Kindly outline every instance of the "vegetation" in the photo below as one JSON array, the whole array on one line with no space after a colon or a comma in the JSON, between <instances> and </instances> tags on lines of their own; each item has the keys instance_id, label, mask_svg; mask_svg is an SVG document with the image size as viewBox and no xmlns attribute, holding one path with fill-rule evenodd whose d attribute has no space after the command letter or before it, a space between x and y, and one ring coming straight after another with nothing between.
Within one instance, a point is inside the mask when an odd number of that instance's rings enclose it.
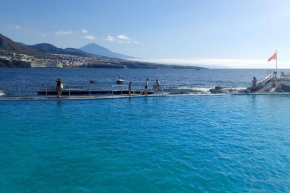
<instances>
[{"instance_id":1,"label":"vegetation","mask_svg":"<svg viewBox=\"0 0 290 193\"><path fill-rule=\"evenodd\" d=\"M58 48L53 45L45 43L41 43L43 44L38 44L30 46L26 46L36 51L44 53L55 54L63 54L79 56L84 57L94 57L94 55L92 54L87 53L81 50L72 48L65 48L67 49Z\"/></svg>"}]
</instances>

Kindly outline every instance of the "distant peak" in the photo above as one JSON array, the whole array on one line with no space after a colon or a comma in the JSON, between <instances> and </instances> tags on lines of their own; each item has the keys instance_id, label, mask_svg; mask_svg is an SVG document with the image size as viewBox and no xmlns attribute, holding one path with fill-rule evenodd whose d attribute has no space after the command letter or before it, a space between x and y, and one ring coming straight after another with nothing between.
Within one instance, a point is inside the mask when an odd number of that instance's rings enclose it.
<instances>
[{"instance_id":1,"label":"distant peak","mask_svg":"<svg viewBox=\"0 0 290 193\"><path fill-rule=\"evenodd\" d=\"M104 50L109 51L108 49L101 46L95 43L92 43L88 44L80 48L81 49L100 49Z\"/></svg>"},{"instance_id":2,"label":"distant peak","mask_svg":"<svg viewBox=\"0 0 290 193\"><path fill-rule=\"evenodd\" d=\"M91 43L86 45L87 46L94 46L103 47L95 43Z\"/></svg>"},{"instance_id":3,"label":"distant peak","mask_svg":"<svg viewBox=\"0 0 290 193\"><path fill-rule=\"evenodd\" d=\"M104 56L108 57L117 58L125 59L132 58L132 57L116 53L113 52L106 48L99 45L95 43L89 43L91 44L87 44L79 49L85 52L97 55Z\"/></svg>"}]
</instances>

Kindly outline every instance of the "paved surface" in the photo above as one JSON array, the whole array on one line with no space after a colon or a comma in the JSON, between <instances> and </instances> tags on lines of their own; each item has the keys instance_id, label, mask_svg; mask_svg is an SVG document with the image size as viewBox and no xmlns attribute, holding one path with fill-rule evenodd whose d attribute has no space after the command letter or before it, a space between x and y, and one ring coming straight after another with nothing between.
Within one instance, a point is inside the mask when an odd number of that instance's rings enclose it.
<instances>
[{"instance_id":1,"label":"paved surface","mask_svg":"<svg viewBox=\"0 0 290 193\"><path fill-rule=\"evenodd\" d=\"M126 95L115 95L113 96L63 96L59 98L60 97L54 96L50 96L46 97L44 96L38 97L40 96L32 97L0 97L0 100L85 100L102 99L109 99L124 98L128 98L145 97L144 95L130 95L132 96ZM150 97L155 96L157 95L147 95L146 97Z\"/></svg>"}]
</instances>

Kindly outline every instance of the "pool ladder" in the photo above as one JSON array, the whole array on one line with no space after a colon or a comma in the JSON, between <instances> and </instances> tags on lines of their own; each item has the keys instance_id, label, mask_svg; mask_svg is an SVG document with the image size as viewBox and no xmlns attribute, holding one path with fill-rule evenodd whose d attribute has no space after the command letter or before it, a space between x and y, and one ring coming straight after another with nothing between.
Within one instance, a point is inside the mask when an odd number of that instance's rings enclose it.
<instances>
[{"instance_id":1,"label":"pool ladder","mask_svg":"<svg viewBox=\"0 0 290 193\"><path fill-rule=\"evenodd\" d=\"M235 90L234 91L236 94L236 85L233 85L230 90L230 93L234 92L233 91L233 87Z\"/></svg>"},{"instance_id":2,"label":"pool ladder","mask_svg":"<svg viewBox=\"0 0 290 193\"><path fill-rule=\"evenodd\" d=\"M163 94L163 86L160 86L160 88L154 88L155 97L156 96L163 96L164 92Z\"/></svg>"}]
</instances>

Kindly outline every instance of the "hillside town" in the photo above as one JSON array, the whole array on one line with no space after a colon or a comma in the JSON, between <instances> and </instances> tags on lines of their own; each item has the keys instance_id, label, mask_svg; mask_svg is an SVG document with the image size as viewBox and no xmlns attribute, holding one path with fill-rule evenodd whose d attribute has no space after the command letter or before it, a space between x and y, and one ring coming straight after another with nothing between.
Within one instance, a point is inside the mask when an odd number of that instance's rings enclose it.
<instances>
[{"instance_id":1,"label":"hillside town","mask_svg":"<svg viewBox=\"0 0 290 193\"><path fill-rule=\"evenodd\" d=\"M44 67L55 68L62 68L81 67L83 66L97 64L101 66L106 65L120 65L120 59L116 59L103 57L84 57L72 55L60 54L51 54L52 58L37 58L33 56L24 54L19 54L11 52L7 53L8 52L1 52L0 50L0 62L5 62L5 61L13 63L14 62L20 62L25 63L29 66L33 68L40 68ZM125 64L123 67L126 68Z\"/></svg>"}]
</instances>

